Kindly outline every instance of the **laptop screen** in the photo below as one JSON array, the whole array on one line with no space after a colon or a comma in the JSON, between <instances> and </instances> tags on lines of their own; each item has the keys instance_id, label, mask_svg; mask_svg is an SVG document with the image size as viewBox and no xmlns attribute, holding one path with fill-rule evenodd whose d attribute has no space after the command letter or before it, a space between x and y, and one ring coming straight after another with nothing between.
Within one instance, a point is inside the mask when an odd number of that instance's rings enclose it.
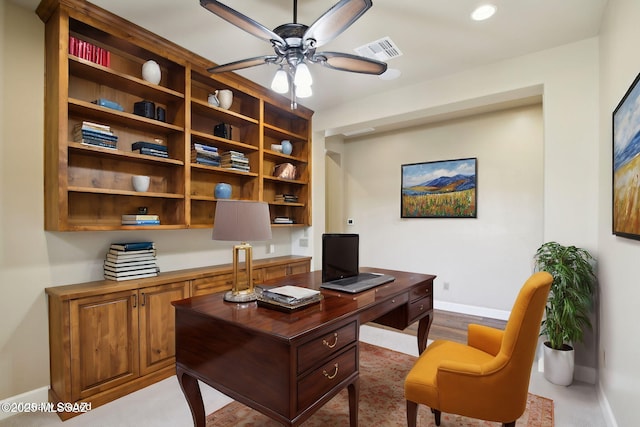
<instances>
[{"instance_id":1,"label":"laptop screen","mask_svg":"<svg viewBox=\"0 0 640 427\"><path fill-rule=\"evenodd\" d=\"M356 276L359 272L359 234L323 234L322 239L322 281L326 282L346 277Z\"/></svg>"}]
</instances>

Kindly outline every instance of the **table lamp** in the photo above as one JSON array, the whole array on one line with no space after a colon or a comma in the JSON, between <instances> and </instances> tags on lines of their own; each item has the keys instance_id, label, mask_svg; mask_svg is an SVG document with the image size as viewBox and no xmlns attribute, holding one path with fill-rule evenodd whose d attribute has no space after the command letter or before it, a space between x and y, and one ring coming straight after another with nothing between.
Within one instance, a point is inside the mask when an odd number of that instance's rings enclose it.
<instances>
[{"instance_id":1,"label":"table lamp","mask_svg":"<svg viewBox=\"0 0 640 427\"><path fill-rule=\"evenodd\" d=\"M240 245L235 245L233 251L233 279L232 290L227 292L224 297L225 301L238 302L248 302L256 299L252 274L252 247L247 241L259 241L270 240L272 236L268 203L264 202L237 200L217 200L212 236L212 240L233 241L240 241ZM246 286L240 283L239 255L241 250L245 252L245 266L247 282Z\"/></svg>"}]
</instances>

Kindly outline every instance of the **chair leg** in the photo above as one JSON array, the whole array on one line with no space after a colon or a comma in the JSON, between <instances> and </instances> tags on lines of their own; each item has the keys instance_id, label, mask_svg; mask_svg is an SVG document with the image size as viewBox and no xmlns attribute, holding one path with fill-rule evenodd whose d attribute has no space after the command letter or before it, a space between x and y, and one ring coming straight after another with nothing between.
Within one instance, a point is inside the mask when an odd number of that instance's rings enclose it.
<instances>
[{"instance_id":1,"label":"chair leg","mask_svg":"<svg viewBox=\"0 0 640 427\"><path fill-rule=\"evenodd\" d=\"M441 422L441 411L437 410L432 408L431 410L434 415L435 422L436 426L440 426Z\"/></svg>"},{"instance_id":2,"label":"chair leg","mask_svg":"<svg viewBox=\"0 0 640 427\"><path fill-rule=\"evenodd\" d=\"M416 427L417 423L417 414L418 404L414 402L408 400L406 401L407 421L407 426L410 427Z\"/></svg>"},{"instance_id":3,"label":"chair leg","mask_svg":"<svg viewBox=\"0 0 640 427\"><path fill-rule=\"evenodd\" d=\"M516 425L516 421L512 421L514 422L504 423L503 422L503 427L515 427Z\"/></svg>"}]
</instances>

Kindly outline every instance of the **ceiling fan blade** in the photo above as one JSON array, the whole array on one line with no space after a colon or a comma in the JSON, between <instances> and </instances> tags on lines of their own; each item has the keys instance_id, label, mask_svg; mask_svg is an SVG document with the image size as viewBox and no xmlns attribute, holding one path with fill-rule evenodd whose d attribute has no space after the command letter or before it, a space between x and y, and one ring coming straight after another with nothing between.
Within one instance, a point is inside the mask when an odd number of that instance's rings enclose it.
<instances>
[{"instance_id":1,"label":"ceiling fan blade","mask_svg":"<svg viewBox=\"0 0 640 427\"><path fill-rule=\"evenodd\" d=\"M225 5L216 0L200 0L201 6L228 22L249 33L263 40L271 42L277 42L278 44L285 45L285 41L279 36L268 28L248 17Z\"/></svg>"},{"instance_id":2,"label":"ceiling fan blade","mask_svg":"<svg viewBox=\"0 0 640 427\"><path fill-rule=\"evenodd\" d=\"M278 56L274 55L268 55L266 56L261 56L237 61L213 67L207 69L207 72L212 73L221 73L246 68L252 67L269 63L274 63L278 60Z\"/></svg>"},{"instance_id":3,"label":"ceiling fan blade","mask_svg":"<svg viewBox=\"0 0 640 427\"><path fill-rule=\"evenodd\" d=\"M380 61L360 56L345 53L333 52L317 52L311 60L314 62L319 62L326 67L338 70L345 71L367 74L379 75L383 73L387 70L387 64Z\"/></svg>"},{"instance_id":4,"label":"ceiling fan blade","mask_svg":"<svg viewBox=\"0 0 640 427\"><path fill-rule=\"evenodd\" d=\"M321 16L308 28L303 37L303 40L312 39L316 41L315 46L318 47L327 43L335 38L343 32L368 10L372 5L372 0L341 0Z\"/></svg>"}]
</instances>

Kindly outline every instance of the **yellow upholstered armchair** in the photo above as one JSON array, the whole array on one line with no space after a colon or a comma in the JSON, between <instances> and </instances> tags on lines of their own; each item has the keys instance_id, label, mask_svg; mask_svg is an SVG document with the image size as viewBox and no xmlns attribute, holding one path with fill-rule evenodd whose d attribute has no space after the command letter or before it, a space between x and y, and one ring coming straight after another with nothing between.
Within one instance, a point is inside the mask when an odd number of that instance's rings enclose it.
<instances>
[{"instance_id":1,"label":"yellow upholstered armchair","mask_svg":"<svg viewBox=\"0 0 640 427\"><path fill-rule=\"evenodd\" d=\"M407 423L409 427L416 427L418 405L422 404L430 407L435 416L435 423L439 427L441 412L450 413L489 421L500 422L506 427L515 427L515 422L525 411L531 370L537 345L541 322L547 298L553 278L549 273L541 272L532 275L524 284L517 297L504 331L480 325L468 325L468 345L438 339L427 347L415 363L405 380L405 397L407 401Z\"/></svg>"}]
</instances>

